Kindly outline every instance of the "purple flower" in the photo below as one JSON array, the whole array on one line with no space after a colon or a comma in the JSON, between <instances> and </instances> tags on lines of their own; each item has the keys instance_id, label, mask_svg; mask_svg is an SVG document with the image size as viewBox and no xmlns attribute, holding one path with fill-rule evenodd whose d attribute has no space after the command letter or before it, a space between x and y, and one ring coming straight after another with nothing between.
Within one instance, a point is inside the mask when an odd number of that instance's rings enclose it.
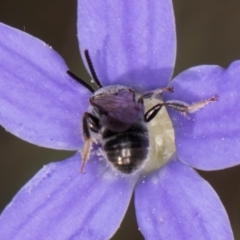
<instances>
[{"instance_id":1,"label":"purple flower","mask_svg":"<svg viewBox=\"0 0 240 240\"><path fill-rule=\"evenodd\" d=\"M81 0L78 7L78 35L81 52L88 48L98 77L104 86L119 84L130 87L139 93L171 85L176 92L163 94L164 101L177 100L189 103L197 102L218 95L219 100L192 114L187 118L175 111L168 110L174 128L176 152L166 163L154 171L123 175L113 170L97 150L93 151L85 168L85 174L79 174L81 156L79 152L83 147L81 124L82 115L87 110L91 94L66 73L68 68L62 58L46 44L25 33L2 24L0 30L0 124L12 133L21 138L37 145L56 149L77 150L76 154L67 160L47 165L23 187L0 216L0 239L109 239L115 232L119 226L127 208L134 189L137 220L140 230L146 239L234 239L226 212L215 192L207 182L202 179L192 167L204 170L212 170L223 169L240 163L240 131L238 120L240 118L239 91L240 62L233 62L226 70L218 66L197 66L183 72L169 84L175 62L175 28L171 0L156 0L152 1L136 0L123 1L101 0Z\"/></svg>"}]
</instances>

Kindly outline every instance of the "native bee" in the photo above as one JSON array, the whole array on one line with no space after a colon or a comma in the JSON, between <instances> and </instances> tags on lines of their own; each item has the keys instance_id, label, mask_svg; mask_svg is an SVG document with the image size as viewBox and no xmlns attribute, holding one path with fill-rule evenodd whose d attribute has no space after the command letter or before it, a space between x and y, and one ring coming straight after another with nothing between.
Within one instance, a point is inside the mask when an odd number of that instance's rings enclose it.
<instances>
[{"instance_id":1,"label":"native bee","mask_svg":"<svg viewBox=\"0 0 240 240\"><path fill-rule=\"evenodd\" d=\"M193 112L204 106L210 102L217 100L216 96L206 100L190 105L186 103L178 101L160 102L146 112L144 106L144 99L151 98L159 98L164 91L173 92L173 88L169 87L159 89L143 93L142 95L138 96L134 90L128 87L119 85L115 85L103 87L98 78L93 67L88 50L85 50L85 56L93 79L98 89L96 91L83 80L76 76L71 71L67 71L68 74L89 90L93 94L89 101L91 107L89 111L84 113L82 123L83 136L85 141L81 171L82 173L88 157L91 144L92 144L91 139L92 134L96 134L100 137L100 141L107 160L111 163L114 168L123 173L130 174L141 168L148 158L149 148L149 135L147 125L147 123L154 118L163 106L175 109L181 113Z\"/></svg>"}]
</instances>

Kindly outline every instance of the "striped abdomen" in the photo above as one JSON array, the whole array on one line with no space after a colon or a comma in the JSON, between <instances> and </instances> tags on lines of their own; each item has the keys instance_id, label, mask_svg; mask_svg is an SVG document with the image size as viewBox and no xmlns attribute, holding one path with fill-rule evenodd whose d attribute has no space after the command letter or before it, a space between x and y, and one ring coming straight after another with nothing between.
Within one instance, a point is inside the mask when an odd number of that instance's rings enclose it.
<instances>
[{"instance_id":1,"label":"striped abdomen","mask_svg":"<svg viewBox=\"0 0 240 240\"><path fill-rule=\"evenodd\" d=\"M148 132L147 128L144 123L140 122L136 123L130 128L127 131L119 133L111 131L108 129L104 129L102 136L103 144L103 148L110 163L112 163L115 168L122 172L126 173L130 173L134 171L141 166L143 162L147 159L148 154L149 142Z\"/></svg>"}]
</instances>

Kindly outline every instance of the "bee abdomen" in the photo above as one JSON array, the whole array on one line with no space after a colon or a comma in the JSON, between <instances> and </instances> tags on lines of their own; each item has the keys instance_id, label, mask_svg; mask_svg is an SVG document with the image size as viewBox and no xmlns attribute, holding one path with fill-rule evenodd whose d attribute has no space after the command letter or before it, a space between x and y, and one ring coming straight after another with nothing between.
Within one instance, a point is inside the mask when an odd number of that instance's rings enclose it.
<instances>
[{"instance_id":1,"label":"bee abdomen","mask_svg":"<svg viewBox=\"0 0 240 240\"><path fill-rule=\"evenodd\" d=\"M109 162L111 162L115 168L124 173L129 173L133 172L142 165L145 160L147 159L148 153L149 141L147 129L138 125L133 127L127 131L122 133L116 133L106 130L103 134L103 147Z\"/></svg>"},{"instance_id":2,"label":"bee abdomen","mask_svg":"<svg viewBox=\"0 0 240 240\"><path fill-rule=\"evenodd\" d=\"M107 159L108 157L109 162L111 162L115 168L124 173L129 173L133 172L140 167L147 158L148 153L148 149L146 148L135 148L129 149L131 148L125 148L125 149L109 151L106 151Z\"/></svg>"}]
</instances>

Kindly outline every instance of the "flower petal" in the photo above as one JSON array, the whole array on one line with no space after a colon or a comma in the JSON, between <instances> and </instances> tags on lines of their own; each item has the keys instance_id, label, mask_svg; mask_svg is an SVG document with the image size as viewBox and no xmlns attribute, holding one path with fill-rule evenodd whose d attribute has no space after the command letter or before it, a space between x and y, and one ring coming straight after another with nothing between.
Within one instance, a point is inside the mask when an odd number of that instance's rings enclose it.
<instances>
[{"instance_id":1,"label":"flower petal","mask_svg":"<svg viewBox=\"0 0 240 240\"><path fill-rule=\"evenodd\" d=\"M27 141L42 146L59 149L78 149L82 141L81 130L81 117L88 105L88 99L90 95L87 90L68 76L66 72L68 69L63 59L53 50L43 42L23 32L0 23L0 123L6 130Z\"/></svg>"},{"instance_id":2,"label":"flower petal","mask_svg":"<svg viewBox=\"0 0 240 240\"><path fill-rule=\"evenodd\" d=\"M85 49L88 49L97 75L101 82L105 85L119 84L128 86L140 91L144 91L166 86L171 77L174 65L176 48L175 27L172 1L168 0L154 0L150 1L140 0L131 0L125 1L113 0L80 0L78 7L78 36L82 54Z\"/></svg>"},{"instance_id":3,"label":"flower petal","mask_svg":"<svg viewBox=\"0 0 240 240\"><path fill-rule=\"evenodd\" d=\"M184 240L188 239L209 240L220 240L233 239L233 235L227 215L224 208L217 195L210 185L197 174L191 167L186 165L175 159L173 159L156 173L140 181L136 189L135 202L138 223L141 231L146 239L165 239Z\"/></svg>"},{"instance_id":4,"label":"flower petal","mask_svg":"<svg viewBox=\"0 0 240 240\"><path fill-rule=\"evenodd\" d=\"M171 100L175 99L189 103L197 102L211 97L217 95L219 100L208 105L193 114L188 114L189 118L184 117L177 112L169 110L169 113L172 120L175 132L177 153L181 161L188 163L196 168L204 170L215 170L230 167L240 163L240 126L239 122L240 116L240 107L239 103L240 95L240 83L239 79L240 73L240 61L235 61L226 70L218 66L198 66L185 71L175 78L171 84L174 88L174 94L165 94L165 100Z\"/></svg>"},{"instance_id":5,"label":"flower petal","mask_svg":"<svg viewBox=\"0 0 240 240\"><path fill-rule=\"evenodd\" d=\"M65 161L50 164L44 167L29 183L24 186L7 207L0 218L0 239L22 239L26 240L39 239L108 239L112 236L119 226L127 208L129 203L136 180L136 177L131 177L125 178L118 176L110 169L106 165L105 161L100 161L96 155L86 164L85 174L80 174L80 157L78 153L76 155Z\"/></svg>"}]
</instances>

